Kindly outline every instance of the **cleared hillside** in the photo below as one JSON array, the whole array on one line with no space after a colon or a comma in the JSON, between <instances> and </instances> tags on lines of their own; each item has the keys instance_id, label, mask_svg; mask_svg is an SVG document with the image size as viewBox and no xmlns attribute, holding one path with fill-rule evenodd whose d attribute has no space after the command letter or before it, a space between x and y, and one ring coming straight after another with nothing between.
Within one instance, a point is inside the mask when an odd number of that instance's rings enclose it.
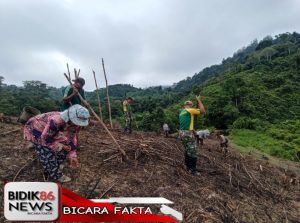
<instances>
[{"instance_id":1,"label":"cleared hillside","mask_svg":"<svg viewBox=\"0 0 300 223\"><path fill-rule=\"evenodd\" d=\"M79 194L93 198L99 198L125 196L161 196L174 201L173 208L184 213L185 222L299 222L300 216L300 189L299 185L300 173L300 167L295 164L289 168L285 169L274 166L266 160L254 158L251 154L241 154L230 147L230 154L225 158L219 148L216 139L212 136L198 152L199 157L198 166L202 176L192 176L185 171L183 163L183 149L178 139L172 138L167 139L157 134L136 132L132 135L125 135L118 130L112 132L127 153L128 159L122 160L109 136L97 127L87 127L80 135L81 148L78 153L81 166L75 170L65 169L66 174L74 178L72 182L62 185ZM4 124L0 123L1 133L17 128L21 130L0 137L0 156L2 161L0 164L1 182L16 180L17 181L44 181L43 172L34 151L25 149L20 125ZM1 208L3 212L3 202ZM1 221L5 221L2 216ZM99 184L95 186L99 180Z\"/></svg>"}]
</instances>

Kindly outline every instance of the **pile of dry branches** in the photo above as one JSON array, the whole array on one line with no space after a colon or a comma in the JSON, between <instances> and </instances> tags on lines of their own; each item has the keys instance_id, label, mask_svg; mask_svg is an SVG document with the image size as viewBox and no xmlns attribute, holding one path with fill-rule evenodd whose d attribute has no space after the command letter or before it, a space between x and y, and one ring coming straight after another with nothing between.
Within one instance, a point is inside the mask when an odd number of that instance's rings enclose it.
<instances>
[{"instance_id":1,"label":"pile of dry branches","mask_svg":"<svg viewBox=\"0 0 300 223\"><path fill-rule=\"evenodd\" d=\"M89 198L99 198L125 196L160 196L174 201L173 208L183 213L185 222L298 222L300 202L299 174L270 164L268 160L258 159L249 154L242 154L231 148L229 153L225 157L219 148L217 140L213 138L206 140L204 145L198 151L198 167L202 176L193 176L187 173L184 166L184 153L180 140L173 138L165 138L153 133L134 133L128 136L119 130L113 130L111 133L126 153L126 158L120 153L115 142L110 139L112 138L99 126L85 128L80 135L80 147L78 154L81 165L76 171L68 168L64 170L65 174L71 176L73 181L62 186ZM24 144L20 132L15 132L0 139L1 171L2 180L11 181L44 181L43 172L35 157L35 152L23 149Z\"/></svg>"}]
</instances>

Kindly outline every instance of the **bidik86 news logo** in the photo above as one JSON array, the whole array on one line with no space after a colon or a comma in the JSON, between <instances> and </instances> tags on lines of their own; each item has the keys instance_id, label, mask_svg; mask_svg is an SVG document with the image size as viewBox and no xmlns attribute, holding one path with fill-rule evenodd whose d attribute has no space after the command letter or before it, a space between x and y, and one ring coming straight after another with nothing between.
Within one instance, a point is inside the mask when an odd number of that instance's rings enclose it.
<instances>
[{"instance_id":1,"label":"bidik86 news logo","mask_svg":"<svg viewBox=\"0 0 300 223\"><path fill-rule=\"evenodd\" d=\"M10 221L46 221L69 222L175 222L182 221L182 215L183 214L168 206L174 202L162 197L113 197L106 199L88 199L77 194L55 183L47 182L10 182L5 185L4 190L4 214L6 219ZM157 214L153 212L150 207L152 205L160 206L159 211L156 207Z\"/></svg>"},{"instance_id":2,"label":"bidik86 news logo","mask_svg":"<svg viewBox=\"0 0 300 223\"><path fill-rule=\"evenodd\" d=\"M58 209L59 201L58 202L59 194L59 189L57 184L49 182L41 182L37 184L34 184L30 182L15 182L13 183L6 183L4 190L4 211L6 219L12 221L33 221L42 219L46 221L53 221L57 219L59 214L58 212L59 208Z\"/></svg>"}]
</instances>

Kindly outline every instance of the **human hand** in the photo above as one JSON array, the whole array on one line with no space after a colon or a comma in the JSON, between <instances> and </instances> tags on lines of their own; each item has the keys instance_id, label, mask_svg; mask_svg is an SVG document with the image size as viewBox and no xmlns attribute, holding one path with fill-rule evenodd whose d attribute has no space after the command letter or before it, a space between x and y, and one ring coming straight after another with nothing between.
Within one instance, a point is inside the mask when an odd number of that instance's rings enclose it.
<instances>
[{"instance_id":1,"label":"human hand","mask_svg":"<svg viewBox=\"0 0 300 223\"><path fill-rule=\"evenodd\" d=\"M71 149L69 146L65 145L63 145L63 149L68 152L72 150Z\"/></svg>"},{"instance_id":2,"label":"human hand","mask_svg":"<svg viewBox=\"0 0 300 223\"><path fill-rule=\"evenodd\" d=\"M61 143L58 143L56 146L56 150L59 151L63 150L67 151L71 151L70 150L69 146L67 146Z\"/></svg>"},{"instance_id":3,"label":"human hand","mask_svg":"<svg viewBox=\"0 0 300 223\"><path fill-rule=\"evenodd\" d=\"M197 101L201 101L201 96L199 95L197 95L196 98Z\"/></svg>"},{"instance_id":4,"label":"human hand","mask_svg":"<svg viewBox=\"0 0 300 223\"><path fill-rule=\"evenodd\" d=\"M79 167L79 162L77 158L78 157L71 157L70 160L70 166L71 168L75 168Z\"/></svg>"},{"instance_id":5,"label":"human hand","mask_svg":"<svg viewBox=\"0 0 300 223\"><path fill-rule=\"evenodd\" d=\"M78 94L78 90L74 85L73 88L73 94Z\"/></svg>"}]
</instances>

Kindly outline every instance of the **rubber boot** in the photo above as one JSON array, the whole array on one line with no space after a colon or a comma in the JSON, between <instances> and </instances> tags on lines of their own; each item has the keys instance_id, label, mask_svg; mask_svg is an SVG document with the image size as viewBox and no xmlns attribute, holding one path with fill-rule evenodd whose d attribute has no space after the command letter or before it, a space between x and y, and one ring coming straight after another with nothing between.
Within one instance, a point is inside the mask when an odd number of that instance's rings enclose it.
<instances>
[{"instance_id":1,"label":"rubber boot","mask_svg":"<svg viewBox=\"0 0 300 223\"><path fill-rule=\"evenodd\" d=\"M189 158L192 160L190 161L191 165L190 163L191 167L190 170L191 174L199 176L200 174L197 170L196 168L197 164L197 158Z\"/></svg>"},{"instance_id":2,"label":"rubber boot","mask_svg":"<svg viewBox=\"0 0 300 223\"><path fill-rule=\"evenodd\" d=\"M185 164L188 172L189 170L190 172L191 166L191 162L190 164L191 161L190 160L191 158L187 155L189 154L185 153Z\"/></svg>"},{"instance_id":3,"label":"rubber boot","mask_svg":"<svg viewBox=\"0 0 300 223\"><path fill-rule=\"evenodd\" d=\"M189 168L188 167L188 157L186 152L184 156L185 160L185 165L188 171Z\"/></svg>"}]
</instances>

